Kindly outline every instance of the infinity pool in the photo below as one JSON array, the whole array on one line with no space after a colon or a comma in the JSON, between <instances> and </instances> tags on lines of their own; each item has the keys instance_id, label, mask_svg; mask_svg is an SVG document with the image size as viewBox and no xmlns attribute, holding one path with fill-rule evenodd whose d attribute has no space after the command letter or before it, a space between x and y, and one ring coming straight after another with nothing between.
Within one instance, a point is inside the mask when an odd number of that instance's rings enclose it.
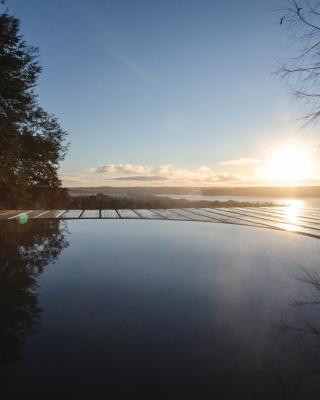
<instances>
[{"instance_id":1,"label":"infinity pool","mask_svg":"<svg viewBox=\"0 0 320 400\"><path fill-rule=\"evenodd\" d=\"M192 222L121 220L79 220L66 222L53 220L29 222L23 225L12 222L1 222L0 228L0 393L5 394L4 399L25 398L71 398L186 399L318 399L320 386L320 253L318 240L293 234L250 227Z\"/></svg>"}]
</instances>

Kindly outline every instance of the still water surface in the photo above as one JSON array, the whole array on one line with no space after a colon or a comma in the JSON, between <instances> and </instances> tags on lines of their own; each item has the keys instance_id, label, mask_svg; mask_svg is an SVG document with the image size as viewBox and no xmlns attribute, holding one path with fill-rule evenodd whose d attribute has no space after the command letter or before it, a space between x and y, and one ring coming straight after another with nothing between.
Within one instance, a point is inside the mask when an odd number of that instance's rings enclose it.
<instances>
[{"instance_id":1,"label":"still water surface","mask_svg":"<svg viewBox=\"0 0 320 400\"><path fill-rule=\"evenodd\" d=\"M122 221L85 220L69 221L30 222L24 225L3 222L0 226L0 390L4 399L27 398L71 398L186 399L318 399L320 386L319 362L320 358L320 260L319 241L290 233L265 230L258 228L189 222L157 221Z\"/></svg>"}]
</instances>

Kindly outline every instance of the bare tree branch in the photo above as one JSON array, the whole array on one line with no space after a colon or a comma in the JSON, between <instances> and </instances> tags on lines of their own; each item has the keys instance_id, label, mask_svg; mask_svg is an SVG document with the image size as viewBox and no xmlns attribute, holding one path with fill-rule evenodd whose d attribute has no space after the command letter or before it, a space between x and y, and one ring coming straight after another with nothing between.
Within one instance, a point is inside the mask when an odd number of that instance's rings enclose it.
<instances>
[{"instance_id":1,"label":"bare tree branch","mask_svg":"<svg viewBox=\"0 0 320 400\"><path fill-rule=\"evenodd\" d=\"M303 118L305 122L304 126L313 123L318 122L320 118L320 16L320 0L288 0L289 3L287 7L278 10L281 14L280 24L286 29L290 36L290 46L286 51L290 52L285 61L279 68L277 72L282 79L286 80L292 89L292 93L296 99L303 102L303 105L306 109Z\"/></svg>"}]
</instances>

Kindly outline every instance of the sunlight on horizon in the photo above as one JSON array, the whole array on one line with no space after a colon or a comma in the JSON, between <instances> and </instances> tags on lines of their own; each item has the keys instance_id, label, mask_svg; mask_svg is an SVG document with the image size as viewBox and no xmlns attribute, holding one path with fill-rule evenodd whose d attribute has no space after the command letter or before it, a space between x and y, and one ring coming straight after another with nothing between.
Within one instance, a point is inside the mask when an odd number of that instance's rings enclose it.
<instances>
[{"instance_id":1,"label":"sunlight on horizon","mask_svg":"<svg viewBox=\"0 0 320 400\"><path fill-rule=\"evenodd\" d=\"M312 152L305 148L292 145L288 145L274 151L266 161L266 166L264 172L264 178L269 182L273 184L291 185L300 184L312 179L314 168L314 162Z\"/></svg>"}]
</instances>

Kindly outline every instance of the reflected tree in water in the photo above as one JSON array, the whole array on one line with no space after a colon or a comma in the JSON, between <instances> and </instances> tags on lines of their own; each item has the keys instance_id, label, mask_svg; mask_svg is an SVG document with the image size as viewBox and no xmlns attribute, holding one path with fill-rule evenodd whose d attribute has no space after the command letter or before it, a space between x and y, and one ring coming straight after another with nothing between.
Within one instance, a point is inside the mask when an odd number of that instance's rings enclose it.
<instances>
[{"instance_id":1,"label":"reflected tree in water","mask_svg":"<svg viewBox=\"0 0 320 400\"><path fill-rule=\"evenodd\" d=\"M23 225L15 223L4 223L0 225L0 313L1 317L0 324L0 363L12 363L20 359L23 346L26 336L34 331L37 325L41 312L37 294L37 282L38 276L44 269L46 265L54 263L62 250L68 246L66 225L61 221L31 222Z\"/></svg>"},{"instance_id":2,"label":"reflected tree in water","mask_svg":"<svg viewBox=\"0 0 320 400\"><path fill-rule=\"evenodd\" d=\"M282 317L279 326L280 332L285 334L286 339L290 346L290 358L294 359L299 368L297 373L291 379L290 385L291 389L290 395L307 395L306 391L313 393L315 388L319 389L320 383L320 271L314 270L301 267L301 274L296 278L301 285L300 297L289 302L289 308Z\"/></svg>"}]
</instances>

